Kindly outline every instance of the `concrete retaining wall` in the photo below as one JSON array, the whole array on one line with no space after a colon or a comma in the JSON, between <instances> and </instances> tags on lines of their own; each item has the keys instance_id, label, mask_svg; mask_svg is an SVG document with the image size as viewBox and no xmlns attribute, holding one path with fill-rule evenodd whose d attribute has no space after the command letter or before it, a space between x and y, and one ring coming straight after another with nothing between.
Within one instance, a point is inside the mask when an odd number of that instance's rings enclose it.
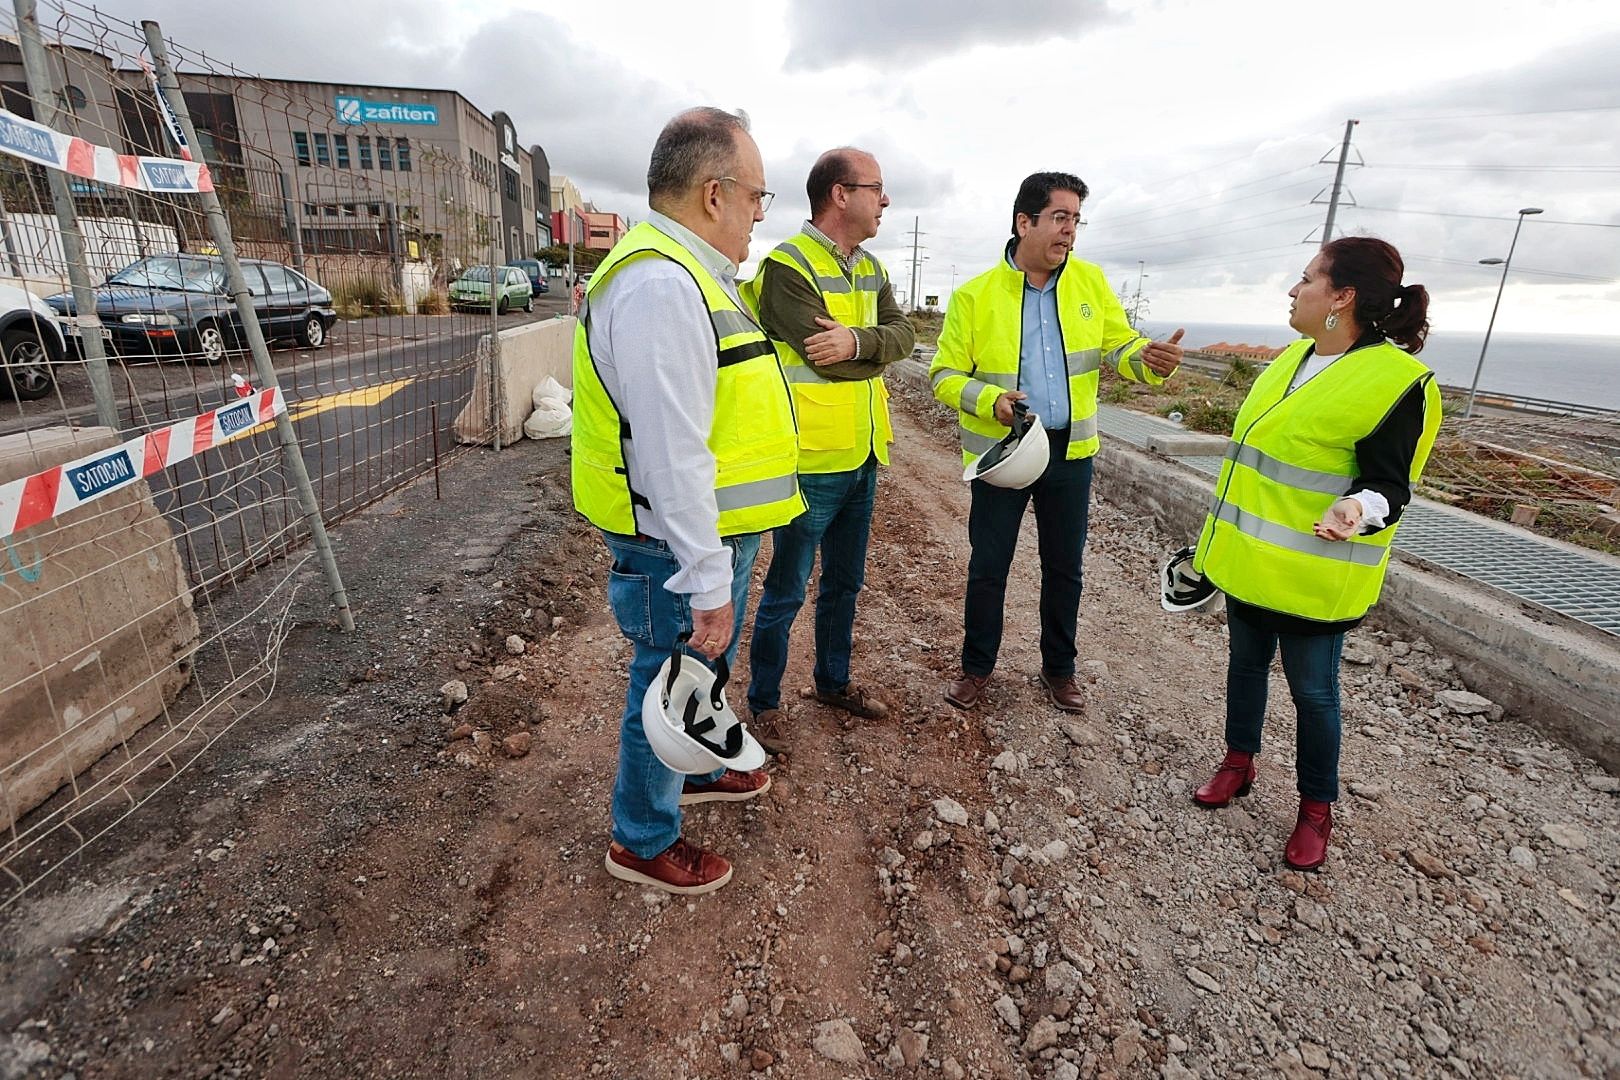
<instances>
[{"instance_id":1,"label":"concrete retaining wall","mask_svg":"<svg viewBox=\"0 0 1620 1080\"><path fill-rule=\"evenodd\" d=\"M0 557L0 811L0 827L6 827L163 712L187 683L200 633L184 571L169 525L154 506L144 481L7 539ZM0 437L0 484L119 443L110 428L54 428Z\"/></svg>"},{"instance_id":2,"label":"concrete retaining wall","mask_svg":"<svg viewBox=\"0 0 1620 1080\"><path fill-rule=\"evenodd\" d=\"M1517 720L1530 724L1586 754L1611 771L1620 771L1620 639L1578 622L1525 603L1479 582L1396 552L1374 618L1420 635L1451 658L1468 687L1500 704ZM1173 543L1196 541L1209 500L1213 479L1187 467L1105 438L1094 475L1099 494L1112 502L1149 513Z\"/></svg>"},{"instance_id":3,"label":"concrete retaining wall","mask_svg":"<svg viewBox=\"0 0 1620 1080\"><path fill-rule=\"evenodd\" d=\"M533 410L532 393L535 386L549 376L566 387L572 387L572 351L577 320L570 315L500 331L501 445L508 445L523 437L522 424ZM488 445L492 442L490 372L486 363L478 366L471 398L455 420L454 431L459 442Z\"/></svg>"}]
</instances>

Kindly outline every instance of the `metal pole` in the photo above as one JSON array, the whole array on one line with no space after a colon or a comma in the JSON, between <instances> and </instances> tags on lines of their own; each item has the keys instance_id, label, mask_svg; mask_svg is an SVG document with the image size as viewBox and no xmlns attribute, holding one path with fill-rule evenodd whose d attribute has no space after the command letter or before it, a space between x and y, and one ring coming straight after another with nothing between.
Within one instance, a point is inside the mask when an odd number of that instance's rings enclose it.
<instances>
[{"instance_id":1,"label":"metal pole","mask_svg":"<svg viewBox=\"0 0 1620 1080\"><path fill-rule=\"evenodd\" d=\"M920 217L914 217L912 264L909 297L911 311L915 312L917 308L917 291L919 262L918 257L918 248Z\"/></svg>"},{"instance_id":2,"label":"metal pole","mask_svg":"<svg viewBox=\"0 0 1620 1080\"><path fill-rule=\"evenodd\" d=\"M1351 118L1346 123L1344 136L1339 157L1323 233L1322 245L1325 246L1331 239L1342 186L1353 129L1360 121Z\"/></svg>"},{"instance_id":3,"label":"metal pole","mask_svg":"<svg viewBox=\"0 0 1620 1080\"><path fill-rule=\"evenodd\" d=\"M491 172L490 207L490 262L489 273L491 326L490 333L490 382L493 448L497 452L501 450L501 426L504 409L501 391L500 368L499 310L497 297L496 274L501 236L499 231L500 209L497 173L503 166L497 161Z\"/></svg>"},{"instance_id":4,"label":"metal pole","mask_svg":"<svg viewBox=\"0 0 1620 1080\"><path fill-rule=\"evenodd\" d=\"M1139 320L1142 286L1145 275L1145 260L1139 260L1139 277L1133 302L1133 307L1130 321L1133 329L1137 328Z\"/></svg>"},{"instance_id":5,"label":"metal pole","mask_svg":"<svg viewBox=\"0 0 1620 1080\"><path fill-rule=\"evenodd\" d=\"M1494 325L1494 320L1498 311L1516 242L1525 217L1521 211L1518 219L1507 257L1504 261L1498 289L1479 358L1470 388L1468 401L1465 411L1464 418L1472 418L1478 386Z\"/></svg>"},{"instance_id":6,"label":"metal pole","mask_svg":"<svg viewBox=\"0 0 1620 1080\"><path fill-rule=\"evenodd\" d=\"M301 273L305 273L305 266L300 224L297 217L290 182L285 169L277 169L283 206L285 223L291 245L293 267Z\"/></svg>"},{"instance_id":7,"label":"metal pole","mask_svg":"<svg viewBox=\"0 0 1620 1080\"><path fill-rule=\"evenodd\" d=\"M93 396L98 424L117 431L120 427L94 289L89 277L87 256L71 192L65 175L57 169L46 168L74 303L80 343ZM42 41L34 0L14 0L19 39L29 94L34 104L37 121L54 130L61 130L56 88Z\"/></svg>"},{"instance_id":8,"label":"metal pole","mask_svg":"<svg viewBox=\"0 0 1620 1080\"><path fill-rule=\"evenodd\" d=\"M442 499L440 479L439 422L439 403L435 400L430 403L432 434L433 468L436 502Z\"/></svg>"},{"instance_id":9,"label":"metal pole","mask_svg":"<svg viewBox=\"0 0 1620 1080\"><path fill-rule=\"evenodd\" d=\"M356 625L293 424L285 412L274 419L287 472L297 493L300 506L329 585L331 596L343 631L353 631ZM241 318L242 328L250 349L258 379L265 388L279 384L235 248L228 221L215 191L200 193L212 239L225 267L229 286ZM159 24L145 19L142 26L157 74L190 146L201 148L182 90L170 64Z\"/></svg>"},{"instance_id":10,"label":"metal pole","mask_svg":"<svg viewBox=\"0 0 1620 1080\"><path fill-rule=\"evenodd\" d=\"M3 244L12 275L22 280L25 276L19 258L9 218L9 214L2 195L0 198L0 240Z\"/></svg>"}]
</instances>

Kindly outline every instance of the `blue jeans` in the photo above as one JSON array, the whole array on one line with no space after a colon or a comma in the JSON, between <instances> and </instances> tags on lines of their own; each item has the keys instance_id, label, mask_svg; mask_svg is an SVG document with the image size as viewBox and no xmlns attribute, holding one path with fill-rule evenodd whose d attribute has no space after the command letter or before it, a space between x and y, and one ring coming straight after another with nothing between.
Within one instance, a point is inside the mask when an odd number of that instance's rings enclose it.
<instances>
[{"instance_id":1,"label":"blue jeans","mask_svg":"<svg viewBox=\"0 0 1620 1080\"><path fill-rule=\"evenodd\" d=\"M1229 610L1229 659L1227 693L1226 743L1231 750L1258 754L1266 706L1270 664L1280 645L1284 670L1297 715L1297 788L1303 798L1326 802L1337 802L1341 727L1339 668L1345 634L1303 635L1269 632Z\"/></svg>"},{"instance_id":2,"label":"blue jeans","mask_svg":"<svg viewBox=\"0 0 1620 1080\"><path fill-rule=\"evenodd\" d=\"M755 620L750 652L749 708L756 714L780 706L780 684L786 667L791 626L805 599L806 589L819 545L822 565L815 614L815 682L818 689L837 692L848 686L857 595L862 587L876 487L877 461L871 457L856 470L825 474L800 474L799 483L807 504L806 512L773 532L773 553Z\"/></svg>"},{"instance_id":3,"label":"blue jeans","mask_svg":"<svg viewBox=\"0 0 1620 1080\"><path fill-rule=\"evenodd\" d=\"M1083 581L1083 557L1087 534L1093 458L1066 459L1069 430L1048 431L1050 457L1047 469L1029 488L1005 489L976 479L971 485L971 506L968 527L970 551L964 611L963 672L986 677L994 670L1002 638L1005 591L1025 512L1033 500L1041 574L1039 608L1042 667L1054 677L1068 677L1075 672L1077 620Z\"/></svg>"},{"instance_id":4,"label":"blue jeans","mask_svg":"<svg viewBox=\"0 0 1620 1080\"><path fill-rule=\"evenodd\" d=\"M620 734L619 761L611 802L612 838L640 859L653 858L678 840L682 821L678 800L687 777L664 766L650 747L642 726L642 702L647 689L677 644L678 636L693 629L690 597L668 591L664 585L680 568L666 542L651 538L603 534L613 561L608 584L608 600L621 632L634 646ZM736 616L732 642L726 654L727 663L734 665L738 638L743 626L750 576L760 543L758 533L724 539L733 556L732 599ZM702 783L718 777L724 770L693 778Z\"/></svg>"}]
</instances>

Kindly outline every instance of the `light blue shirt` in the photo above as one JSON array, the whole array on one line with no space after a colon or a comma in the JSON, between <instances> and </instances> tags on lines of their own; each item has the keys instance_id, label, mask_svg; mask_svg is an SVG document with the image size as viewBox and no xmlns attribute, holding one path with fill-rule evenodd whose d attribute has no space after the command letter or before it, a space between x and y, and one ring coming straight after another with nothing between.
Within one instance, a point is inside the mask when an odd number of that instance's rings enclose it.
<instances>
[{"instance_id":1,"label":"light blue shirt","mask_svg":"<svg viewBox=\"0 0 1620 1080\"><path fill-rule=\"evenodd\" d=\"M1030 283L1026 275L1023 293L1019 388L1028 395L1026 403L1030 410L1038 415L1044 428L1049 430L1066 428L1071 422L1067 364L1058 316L1056 288L1063 267L1059 267L1049 277L1044 287L1037 288ZM1017 270L1009 250L1007 257L1008 264Z\"/></svg>"}]
</instances>

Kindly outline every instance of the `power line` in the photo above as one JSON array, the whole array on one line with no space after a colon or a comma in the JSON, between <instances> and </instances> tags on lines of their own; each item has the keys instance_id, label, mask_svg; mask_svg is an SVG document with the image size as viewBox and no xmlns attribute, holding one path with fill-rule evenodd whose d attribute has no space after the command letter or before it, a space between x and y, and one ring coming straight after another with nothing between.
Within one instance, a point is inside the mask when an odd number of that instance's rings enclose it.
<instances>
[{"instance_id":1,"label":"power line","mask_svg":"<svg viewBox=\"0 0 1620 1080\"><path fill-rule=\"evenodd\" d=\"M1223 226L1244 221L1249 221L1302 209L1296 204L1259 213L1175 231L1168 234L1133 238L1129 240L1111 242L1097 247L1084 249L1091 254L1107 254L1143 245L1151 245L1155 242L1207 238L1195 235L1212 228L1220 229L1212 236L1219 236L1242 230L1226 230Z\"/></svg>"},{"instance_id":2,"label":"power line","mask_svg":"<svg viewBox=\"0 0 1620 1080\"><path fill-rule=\"evenodd\" d=\"M1514 273L1521 273L1576 281L1605 284L1615 281L1614 277L1604 277L1526 267L1515 265L1512 269ZM1404 256L1408 260L1414 260L1462 267L1481 268L1484 264L1474 261L1415 254Z\"/></svg>"},{"instance_id":3,"label":"power line","mask_svg":"<svg viewBox=\"0 0 1620 1080\"><path fill-rule=\"evenodd\" d=\"M1517 219L1512 216L1471 214L1456 212L1445 212L1415 209L1377 207L1358 205L1355 209L1379 212L1472 219L1477 220L1512 221ZM1540 225L1561 225L1591 227L1620 228L1620 223L1547 219L1540 217L1529 218L1529 223Z\"/></svg>"},{"instance_id":4,"label":"power line","mask_svg":"<svg viewBox=\"0 0 1620 1080\"><path fill-rule=\"evenodd\" d=\"M1593 174L1604 174L1620 172L1620 164L1584 165L1482 165L1439 163L1379 163L1373 168L1425 171L1503 172Z\"/></svg>"},{"instance_id":5,"label":"power line","mask_svg":"<svg viewBox=\"0 0 1620 1080\"><path fill-rule=\"evenodd\" d=\"M1620 104L1552 109L1486 113L1456 114L1422 114L1410 116L1380 116L1374 115L1373 119L1385 122L1436 122L1466 119L1550 115L1589 112L1620 110Z\"/></svg>"},{"instance_id":6,"label":"power line","mask_svg":"<svg viewBox=\"0 0 1620 1080\"><path fill-rule=\"evenodd\" d=\"M1220 198L1228 193L1272 180L1315 169L1317 164L1313 163L1229 186L1218 191L1189 197L1158 205L1152 209L1133 212L1116 218L1101 217L1099 221L1107 220L1111 226L1145 217L1151 218L1162 216L1165 209L1213 198ZM1304 182L1296 182L1282 187L1301 186ZM1272 190L1282 190L1281 186Z\"/></svg>"}]
</instances>

